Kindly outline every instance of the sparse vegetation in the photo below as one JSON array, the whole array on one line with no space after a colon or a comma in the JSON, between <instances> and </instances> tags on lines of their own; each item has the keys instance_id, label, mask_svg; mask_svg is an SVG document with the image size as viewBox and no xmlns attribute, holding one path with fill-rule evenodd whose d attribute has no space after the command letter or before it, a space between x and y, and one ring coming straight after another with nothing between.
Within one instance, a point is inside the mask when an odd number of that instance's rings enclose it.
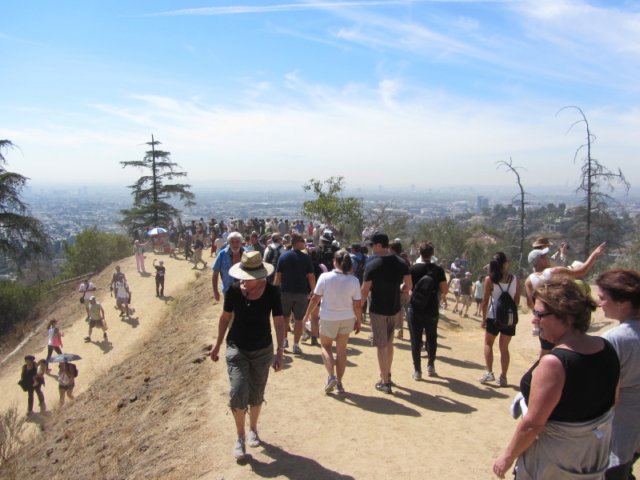
<instances>
[{"instance_id":1,"label":"sparse vegetation","mask_svg":"<svg viewBox=\"0 0 640 480\"><path fill-rule=\"evenodd\" d=\"M24 426L25 418L19 415L16 406L0 414L0 473L2 473L2 478L16 478L16 462L15 455L19 448L23 443L21 436Z\"/></svg>"}]
</instances>

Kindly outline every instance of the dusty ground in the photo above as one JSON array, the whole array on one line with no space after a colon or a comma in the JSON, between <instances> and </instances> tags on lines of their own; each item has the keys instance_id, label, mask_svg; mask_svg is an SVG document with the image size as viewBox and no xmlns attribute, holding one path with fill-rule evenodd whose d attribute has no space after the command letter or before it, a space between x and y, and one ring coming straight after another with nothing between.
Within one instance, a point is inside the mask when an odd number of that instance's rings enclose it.
<instances>
[{"instance_id":1,"label":"dusty ground","mask_svg":"<svg viewBox=\"0 0 640 480\"><path fill-rule=\"evenodd\" d=\"M482 334L477 317L463 318L446 310L440 322L438 377L416 382L411 379L412 367L408 340L398 340L392 376L397 386L392 396L374 390L377 373L375 350L368 342L369 327L350 340L349 363L344 381L347 393L343 396L323 394L325 375L318 347L304 346L304 356L286 355L286 369L270 376L260 427L263 446L250 450L250 460L240 466L230 454L235 438L232 416L227 408L228 382L224 361L215 364L205 357L215 337L220 305L213 305L209 272L201 276L184 261L167 260L167 293L174 297L166 302L154 298L154 278L136 275L133 258L120 263L131 282L139 322L137 326L120 322L104 289L102 297L108 313L112 348L81 342L86 330L75 294L59 311L64 312L65 350L82 354L77 400L32 422L33 442L28 446L31 460L24 463L16 478L205 479L285 478L292 479L373 479L393 477L448 479L490 479L493 459L508 441L516 423L507 412L520 377L537 356L537 339L532 337L528 317L524 314L511 347L512 357L508 389L478 384L483 369ZM23 354L3 368L1 410L18 401L22 413L26 399L16 384ZM24 352L35 352L46 343L44 331ZM612 324L597 315L593 331L600 332ZM51 377L46 388L47 399L55 398L56 381ZM112 272L109 268L97 281L105 287Z\"/></svg>"}]
</instances>

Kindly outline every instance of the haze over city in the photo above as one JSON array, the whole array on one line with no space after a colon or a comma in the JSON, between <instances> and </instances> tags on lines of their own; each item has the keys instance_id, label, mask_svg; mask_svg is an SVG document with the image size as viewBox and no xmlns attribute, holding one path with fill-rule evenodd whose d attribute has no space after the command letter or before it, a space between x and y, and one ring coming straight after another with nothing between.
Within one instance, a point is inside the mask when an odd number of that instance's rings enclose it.
<instances>
[{"instance_id":1,"label":"haze over city","mask_svg":"<svg viewBox=\"0 0 640 480\"><path fill-rule=\"evenodd\" d=\"M640 180L638 161L640 42L639 2L561 1L395 1L185 2L167 1L60 3L33 4L12 0L3 4L0 39L6 67L0 80L0 138L10 139L21 148L8 154L10 168L30 177L32 186L48 183L129 185L138 172L120 169L120 161L141 159L152 133L188 174L191 182L211 182L212 188L228 182L289 180L301 183L311 177L344 176L349 186L510 185L514 178L495 169L496 161L512 159L515 165L522 166L524 183L576 188L580 165L572 163L575 151L586 139L583 124L568 128L580 118L575 110L557 111L567 104L582 107L597 138L592 154L611 169L621 168L632 186Z\"/></svg>"}]
</instances>

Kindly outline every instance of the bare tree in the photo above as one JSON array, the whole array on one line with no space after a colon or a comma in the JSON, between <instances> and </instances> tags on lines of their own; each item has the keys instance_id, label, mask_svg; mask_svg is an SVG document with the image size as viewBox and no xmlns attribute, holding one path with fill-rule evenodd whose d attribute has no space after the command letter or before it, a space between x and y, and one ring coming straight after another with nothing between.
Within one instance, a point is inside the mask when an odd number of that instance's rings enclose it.
<instances>
[{"instance_id":1,"label":"bare tree","mask_svg":"<svg viewBox=\"0 0 640 480\"><path fill-rule=\"evenodd\" d=\"M586 155L581 166L580 186L575 190L585 192L586 219L584 251L585 255L591 251L591 241L592 217L595 212L605 212L609 202L615 201L611 195L602 191L603 185L612 193L615 183L622 184L628 193L630 186L619 167L617 173L613 172L603 165L596 159L592 157L591 148L596 139L595 135L591 132L589 123L582 109L576 106L570 105L562 108L557 112L556 116L563 111L569 109L576 110L581 118L573 123L568 129L567 133L576 125L584 123L586 131L586 138L585 143L579 146L574 155L574 164L582 150L586 149Z\"/></svg>"},{"instance_id":2,"label":"bare tree","mask_svg":"<svg viewBox=\"0 0 640 480\"><path fill-rule=\"evenodd\" d=\"M519 196L520 210L520 229L519 266L523 270L525 268L524 257L525 227L525 195L526 193L523 187L519 170L524 169L521 167L517 167L513 165L511 156L508 162L503 160L496 162L498 166L497 168L504 168L508 171L511 171L515 176L520 192Z\"/></svg>"}]
</instances>

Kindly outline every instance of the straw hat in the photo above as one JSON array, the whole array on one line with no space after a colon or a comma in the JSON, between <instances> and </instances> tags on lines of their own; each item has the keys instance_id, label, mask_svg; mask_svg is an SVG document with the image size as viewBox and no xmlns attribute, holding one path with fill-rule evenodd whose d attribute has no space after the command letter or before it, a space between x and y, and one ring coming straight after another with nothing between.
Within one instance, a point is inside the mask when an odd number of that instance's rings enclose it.
<instances>
[{"instance_id":1,"label":"straw hat","mask_svg":"<svg viewBox=\"0 0 640 480\"><path fill-rule=\"evenodd\" d=\"M539 249L552 246L554 244L546 237L537 237L532 244L533 249Z\"/></svg>"},{"instance_id":2,"label":"straw hat","mask_svg":"<svg viewBox=\"0 0 640 480\"><path fill-rule=\"evenodd\" d=\"M237 263L232 266L229 271L229 275L240 280L245 280L262 279L272 274L274 270L273 265L263 262L262 257L258 251L251 251L247 252L243 252L240 263Z\"/></svg>"}]
</instances>

